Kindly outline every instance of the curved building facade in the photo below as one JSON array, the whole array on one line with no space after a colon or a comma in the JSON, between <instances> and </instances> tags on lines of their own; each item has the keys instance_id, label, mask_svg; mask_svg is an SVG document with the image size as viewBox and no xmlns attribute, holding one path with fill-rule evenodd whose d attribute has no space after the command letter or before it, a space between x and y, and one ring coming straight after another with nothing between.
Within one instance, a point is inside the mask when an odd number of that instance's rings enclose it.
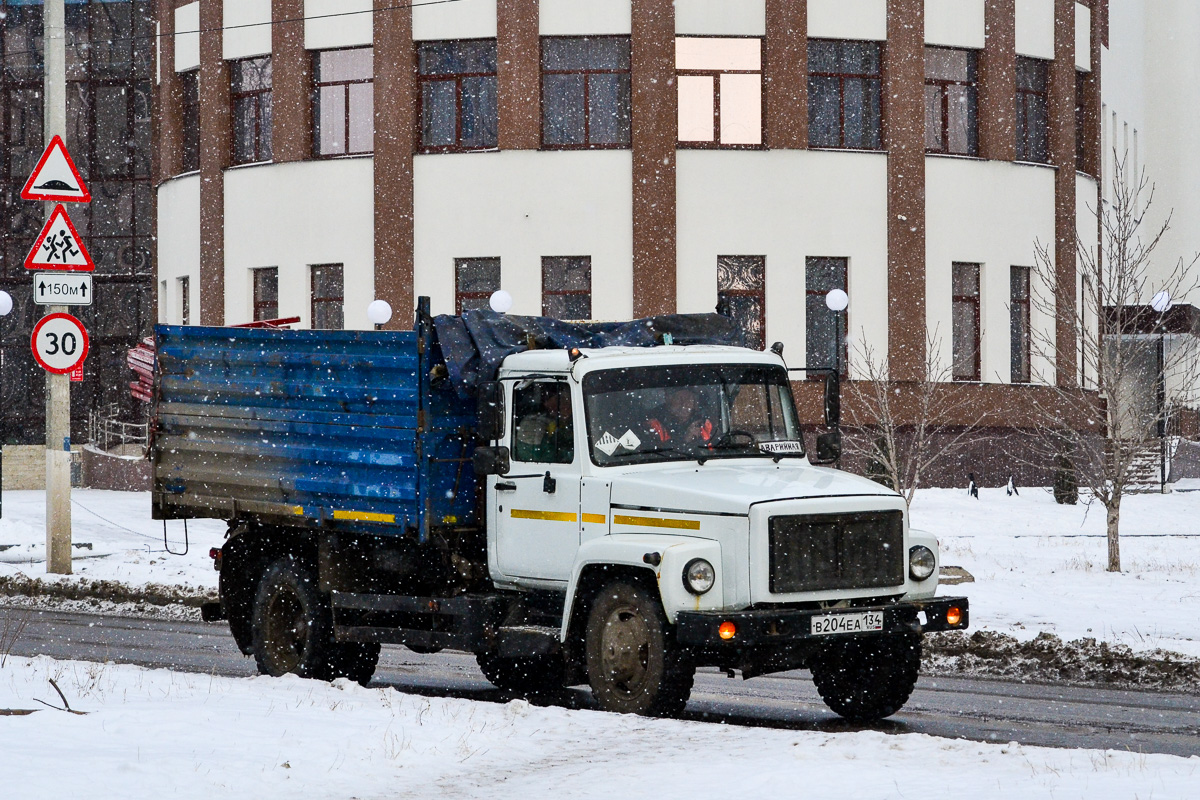
<instances>
[{"instance_id":1,"label":"curved building facade","mask_svg":"<svg viewBox=\"0 0 1200 800\"><path fill-rule=\"evenodd\" d=\"M736 317L757 345L783 341L790 362L832 366L844 337L850 377L862 377L868 349L901 383L924 377L929 347L954 380L970 385L991 426L1021 428L1042 381L1086 387L1073 318L1081 296L1075 237L1094 245L1101 159L1100 63L1108 16L1106 0L468 0L400 10L381 0L157 0L161 42L157 113L159 318L171 323L228 324L297 315L302 326L366 328L366 304L380 297L397 309L392 326L407 327L416 295L431 295L435 314L479 306L499 287L513 294L513 313L608 319L719 308ZM1059 315L1038 313L1036 243L1052 255ZM846 289L851 302L843 317L827 310L822 297L831 288ZM1058 357L1042 364L1030 342L1039 330L1056 342Z\"/></svg>"}]
</instances>

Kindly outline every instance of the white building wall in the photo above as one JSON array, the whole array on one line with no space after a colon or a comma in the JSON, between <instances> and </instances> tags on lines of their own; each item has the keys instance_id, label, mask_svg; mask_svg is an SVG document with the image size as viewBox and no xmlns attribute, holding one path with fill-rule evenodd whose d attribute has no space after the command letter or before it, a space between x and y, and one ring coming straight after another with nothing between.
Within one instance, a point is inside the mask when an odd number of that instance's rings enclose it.
<instances>
[{"instance_id":1,"label":"white building wall","mask_svg":"<svg viewBox=\"0 0 1200 800\"><path fill-rule=\"evenodd\" d=\"M925 0L925 43L934 45L975 49L983 49L985 42L985 0Z\"/></svg>"},{"instance_id":2,"label":"white building wall","mask_svg":"<svg viewBox=\"0 0 1200 800\"><path fill-rule=\"evenodd\" d=\"M370 329L365 309L374 296L374 241L373 158L354 158L235 168L225 172L225 236L226 324L236 324L252 320L253 304L251 268L279 267L279 315L301 317L300 328L310 325L311 305L310 264L343 263L346 329Z\"/></svg>"},{"instance_id":3,"label":"white building wall","mask_svg":"<svg viewBox=\"0 0 1200 800\"><path fill-rule=\"evenodd\" d=\"M628 35L631 31L631 0L542 0L539 4L539 22L541 35L580 35L585 34L608 35Z\"/></svg>"},{"instance_id":4,"label":"white building wall","mask_svg":"<svg viewBox=\"0 0 1200 800\"><path fill-rule=\"evenodd\" d=\"M1077 261L1077 267L1080 273L1080 283L1077 291L1078 315L1083 327L1083 335L1094 338L1098 329L1099 317L1095 304L1095 268L1099 237L1098 221L1096 214L1098 206L1098 181L1081 173L1076 173L1076 221L1077 235L1081 244L1081 254ZM1084 363L1088 360L1081 346L1079 353L1079 368L1084 387L1093 388L1096 384L1096 365ZM1090 291L1085 288L1085 279L1091 287Z\"/></svg>"},{"instance_id":5,"label":"white building wall","mask_svg":"<svg viewBox=\"0 0 1200 800\"><path fill-rule=\"evenodd\" d=\"M887 23L886 0L808 0L808 37L819 38L872 40L885 40Z\"/></svg>"},{"instance_id":6,"label":"white building wall","mask_svg":"<svg viewBox=\"0 0 1200 800\"><path fill-rule=\"evenodd\" d=\"M886 155L879 153L808 151L717 151L681 150L677 159L677 295L679 312L712 312L717 303L716 258L723 255L761 255L766 257L766 342L783 341L790 364L801 367L805 359L805 265L807 256L848 257L849 331L852 337L862 337L876 352L887 353L887 300Z\"/></svg>"},{"instance_id":7,"label":"white building wall","mask_svg":"<svg viewBox=\"0 0 1200 800\"><path fill-rule=\"evenodd\" d=\"M199 44L199 4L198 0L175 9L174 30L177 32L175 36L175 62L174 67L177 72L182 72L198 68L200 63Z\"/></svg>"},{"instance_id":8,"label":"white building wall","mask_svg":"<svg viewBox=\"0 0 1200 800\"><path fill-rule=\"evenodd\" d=\"M676 0L675 5L676 32L682 35L728 35L765 36L765 0Z\"/></svg>"},{"instance_id":9,"label":"white building wall","mask_svg":"<svg viewBox=\"0 0 1200 800\"><path fill-rule=\"evenodd\" d=\"M416 156L415 161L415 294L431 296L433 313L454 313L454 258L501 257L501 286L514 297L513 314L541 314L541 257L548 256L586 255L592 258L592 316L597 319L627 319L632 317L632 154L628 151L512 152Z\"/></svg>"},{"instance_id":10,"label":"white building wall","mask_svg":"<svg viewBox=\"0 0 1200 800\"><path fill-rule=\"evenodd\" d=\"M1016 0L1015 34L1017 54L1042 59L1054 59L1054 0Z\"/></svg>"},{"instance_id":11,"label":"white building wall","mask_svg":"<svg viewBox=\"0 0 1200 800\"><path fill-rule=\"evenodd\" d=\"M190 280L190 319L194 325L199 322L200 258L200 179L197 173L165 182L158 188L157 219L157 275L161 286L165 281L166 297L160 295L159 321L176 324L182 322L182 310L179 300L179 279L187 276Z\"/></svg>"},{"instance_id":12,"label":"white building wall","mask_svg":"<svg viewBox=\"0 0 1200 800\"><path fill-rule=\"evenodd\" d=\"M1080 3L1075 3L1075 56L1077 69L1085 71L1091 71L1091 9Z\"/></svg>"},{"instance_id":13,"label":"white building wall","mask_svg":"<svg viewBox=\"0 0 1200 800\"><path fill-rule=\"evenodd\" d=\"M1054 248L1054 171L1046 167L956 158L926 157L926 230L927 314L929 329L938 336L941 366L952 364L952 262L981 263L981 379L985 382L1010 382L1010 266L1036 267L1035 241ZM1039 316L1034 308L1033 327L1052 337L1053 320ZM1050 363L1037 359L1035 346L1034 377L1052 375ZM1040 282L1035 271L1031 282L1036 293ZM902 302L904 298L892 298L892 302Z\"/></svg>"},{"instance_id":14,"label":"white building wall","mask_svg":"<svg viewBox=\"0 0 1200 800\"><path fill-rule=\"evenodd\" d=\"M415 40L437 40L467 38L491 38L497 36L496 0L456 0L456 2L424 5L416 4L412 8L413 24L413 36Z\"/></svg>"},{"instance_id":15,"label":"white building wall","mask_svg":"<svg viewBox=\"0 0 1200 800\"><path fill-rule=\"evenodd\" d=\"M305 48L311 50L329 49L371 45L373 36L373 0L305 0ZM399 12L381 12L386 13L403 13Z\"/></svg>"},{"instance_id":16,"label":"white building wall","mask_svg":"<svg viewBox=\"0 0 1200 800\"><path fill-rule=\"evenodd\" d=\"M271 0L236 0L236 2L224 2L223 7L223 17L225 29L223 33L223 57L228 60L259 56L270 54L272 49Z\"/></svg>"}]
</instances>

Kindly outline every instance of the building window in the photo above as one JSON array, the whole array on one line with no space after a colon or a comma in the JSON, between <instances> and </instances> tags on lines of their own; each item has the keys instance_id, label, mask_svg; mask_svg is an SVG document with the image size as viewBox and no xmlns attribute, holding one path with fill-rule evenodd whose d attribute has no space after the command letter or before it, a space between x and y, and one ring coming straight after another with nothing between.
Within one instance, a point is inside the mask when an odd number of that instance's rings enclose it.
<instances>
[{"instance_id":1,"label":"building window","mask_svg":"<svg viewBox=\"0 0 1200 800\"><path fill-rule=\"evenodd\" d=\"M182 325L190 325L190 278L185 276L178 279L179 290L180 320Z\"/></svg>"},{"instance_id":2,"label":"building window","mask_svg":"<svg viewBox=\"0 0 1200 800\"><path fill-rule=\"evenodd\" d=\"M463 258L455 259L456 286L455 302L457 315L468 310L488 309L491 295L500 289L500 257L488 257L486 258Z\"/></svg>"},{"instance_id":3,"label":"building window","mask_svg":"<svg viewBox=\"0 0 1200 800\"><path fill-rule=\"evenodd\" d=\"M952 378L957 381L979 381L981 372L980 357L980 265L972 263L956 263L952 267L952 347L953 355Z\"/></svg>"},{"instance_id":4,"label":"building window","mask_svg":"<svg viewBox=\"0 0 1200 800\"><path fill-rule=\"evenodd\" d=\"M1086 106L1087 98L1087 91L1086 87L1087 73L1077 71L1075 85L1075 125L1076 147L1076 170L1083 172L1088 171L1091 167L1088 160L1089 146L1087 135L1090 115Z\"/></svg>"},{"instance_id":5,"label":"building window","mask_svg":"<svg viewBox=\"0 0 1200 800\"><path fill-rule=\"evenodd\" d=\"M809 141L810 147L864 149L879 149L882 143L881 126L881 51L879 42L826 40L808 41Z\"/></svg>"},{"instance_id":6,"label":"building window","mask_svg":"<svg viewBox=\"0 0 1200 800\"><path fill-rule=\"evenodd\" d=\"M182 96L182 139L181 172L191 172L199 170L200 162L199 84L199 70L193 70L179 74Z\"/></svg>"},{"instance_id":7,"label":"building window","mask_svg":"<svg viewBox=\"0 0 1200 800\"><path fill-rule=\"evenodd\" d=\"M313 54L313 140L314 156L333 156L371 153L373 149L374 117L373 100L373 49L367 48L320 51Z\"/></svg>"},{"instance_id":8,"label":"building window","mask_svg":"<svg viewBox=\"0 0 1200 800\"><path fill-rule=\"evenodd\" d=\"M760 350L765 348L765 256L718 256L717 263L718 313L729 317L735 322L742 333L745 346Z\"/></svg>"},{"instance_id":9,"label":"building window","mask_svg":"<svg viewBox=\"0 0 1200 800\"><path fill-rule=\"evenodd\" d=\"M630 42L629 37L548 37L542 39L542 145L549 148L581 148L628 147L631 135Z\"/></svg>"},{"instance_id":10,"label":"building window","mask_svg":"<svg viewBox=\"0 0 1200 800\"><path fill-rule=\"evenodd\" d=\"M260 268L252 270L253 278L253 321L279 319L278 292L278 267Z\"/></svg>"},{"instance_id":11,"label":"building window","mask_svg":"<svg viewBox=\"0 0 1200 800\"><path fill-rule=\"evenodd\" d=\"M498 141L497 79L496 40L490 39L440 42L421 42L418 46L418 63L421 109L420 145L423 152L445 152L496 148Z\"/></svg>"},{"instance_id":12,"label":"building window","mask_svg":"<svg viewBox=\"0 0 1200 800\"><path fill-rule=\"evenodd\" d=\"M591 318L591 256L556 256L542 258L542 315L551 318L569 320L586 320Z\"/></svg>"},{"instance_id":13,"label":"building window","mask_svg":"<svg viewBox=\"0 0 1200 800\"><path fill-rule=\"evenodd\" d=\"M1031 383L1031 267L1012 266L1010 270L1010 315L1011 383Z\"/></svg>"},{"instance_id":14,"label":"building window","mask_svg":"<svg viewBox=\"0 0 1200 800\"><path fill-rule=\"evenodd\" d=\"M1043 163L1048 162L1048 62L1026 57L1017 57L1016 137L1016 160Z\"/></svg>"},{"instance_id":15,"label":"building window","mask_svg":"<svg viewBox=\"0 0 1200 800\"><path fill-rule=\"evenodd\" d=\"M271 58L267 56L230 62L233 142L233 164L241 164L268 161L272 159L272 75Z\"/></svg>"},{"instance_id":16,"label":"building window","mask_svg":"<svg viewBox=\"0 0 1200 800\"><path fill-rule=\"evenodd\" d=\"M311 328L315 330L342 330L344 326L344 281L343 264L324 264L311 266Z\"/></svg>"},{"instance_id":17,"label":"building window","mask_svg":"<svg viewBox=\"0 0 1200 800\"><path fill-rule=\"evenodd\" d=\"M806 260L806 364L813 368L838 368L840 375L846 375L846 340L847 312L835 312L828 307L825 296L834 289L847 290L848 258L810 257ZM820 378L820 373L809 377Z\"/></svg>"},{"instance_id":18,"label":"building window","mask_svg":"<svg viewBox=\"0 0 1200 800\"><path fill-rule=\"evenodd\" d=\"M975 156L978 152L977 109L977 53L971 50L936 47L925 47L925 139L927 151L932 152Z\"/></svg>"},{"instance_id":19,"label":"building window","mask_svg":"<svg viewBox=\"0 0 1200 800\"><path fill-rule=\"evenodd\" d=\"M699 147L756 147L762 144L762 105L761 40L756 38L676 37L676 66L678 74L678 137L680 145Z\"/></svg>"}]
</instances>

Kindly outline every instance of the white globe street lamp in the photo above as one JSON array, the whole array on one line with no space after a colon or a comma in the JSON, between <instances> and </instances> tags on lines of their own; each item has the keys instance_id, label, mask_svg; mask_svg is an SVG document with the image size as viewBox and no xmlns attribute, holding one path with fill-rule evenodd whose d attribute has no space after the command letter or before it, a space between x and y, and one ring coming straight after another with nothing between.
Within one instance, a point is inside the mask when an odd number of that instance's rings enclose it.
<instances>
[{"instance_id":1,"label":"white globe street lamp","mask_svg":"<svg viewBox=\"0 0 1200 800\"><path fill-rule=\"evenodd\" d=\"M367 314L369 321L376 325L383 325L390 321L392 314L392 309L389 303L384 300L377 299L371 302L367 308Z\"/></svg>"},{"instance_id":2,"label":"white globe street lamp","mask_svg":"<svg viewBox=\"0 0 1200 800\"><path fill-rule=\"evenodd\" d=\"M1169 291L1163 290L1155 294L1151 301L1151 306L1156 312L1161 314L1170 309L1174 303Z\"/></svg>"},{"instance_id":3,"label":"white globe street lamp","mask_svg":"<svg viewBox=\"0 0 1200 800\"><path fill-rule=\"evenodd\" d=\"M0 317L7 316L13 310L13 300L10 294L4 291L0 290Z\"/></svg>"},{"instance_id":4,"label":"white globe street lamp","mask_svg":"<svg viewBox=\"0 0 1200 800\"><path fill-rule=\"evenodd\" d=\"M828 308L833 311L838 312L844 311L848 306L848 295L843 289L833 289L828 292L825 299Z\"/></svg>"},{"instance_id":5,"label":"white globe street lamp","mask_svg":"<svg viewBox=\"0 0 1200 800\"><path fill-rule=\"evenodd\" d=\"M490 296L489 303L490 308L497 313L504 314L511 310L513 303L513 298L509 293L503 290L497 290Z\"/></svg>"}]
</instances>

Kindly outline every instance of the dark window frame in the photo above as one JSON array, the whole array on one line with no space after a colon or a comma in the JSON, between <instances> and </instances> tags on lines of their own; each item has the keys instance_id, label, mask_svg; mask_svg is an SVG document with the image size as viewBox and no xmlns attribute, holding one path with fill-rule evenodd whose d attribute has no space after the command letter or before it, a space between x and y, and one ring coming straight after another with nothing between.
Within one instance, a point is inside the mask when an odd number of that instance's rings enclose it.
<instances>
[{"instance_id":1,"label":"dark window frame","mask_svg":"<svg viewBox=\"0 0 1200 800\"><path fill-rule=\"evenodd\" d=\"M1017 67L1014 130L1016 141L1015 161L1043 164L1049 163L1049 61L1023 56L1017 56ZM1031 131L1030 111L1040 109L1040 131ZM1035 76L1034 83L1041 82L1041 87L1022 86L1024 74Z\"/></svg>"},{"instance_id":2,"label":"dark window frame","mask_svg":"<svg viewBox=\"0 0 1200 800\"><path fill-rule=\"evenodd\" d=\"M1010 383L1032 383L1031 359L1032 355L1032 321L1031 312L1032 268L1013 265L1010 269Z\"/></svg>"},{"instance_id":3,"label":"dark window frame","mask_svg":"<svg viewBox=\"0 0 1200 800\"><path fill-rule=\"evenodd\" d=\"M310 264L310 328L314 330L344 330L345 326L344 310L345 306L345 291L344 264L339 263ZM337 270L339 294L335 295L319 295L319 275L321 270L333 270ZM336 317L339 324L335 327L324 325L318 326L318 320L324 316L322 312L327 309L336 309Z\"/></svg>"},{"instance_id":4,"label":"dark window frame","mask_svg":"<svg viewBox=\"0 0 1200 800\"><path fill-rule=\"evenodd\" d=\"M482 301L482 307L487 309L491 294L501 288L502 272L501 257L466 257L454 259L455 270L454 274L455 288L455 314L461 316L464 310L464 300L472 302L468 308L475 308L480 307L473 301ZM496 288L484 291L464 291L461 287L464 268L484 262L497 268Z\"/></svg>"},{"instance_id":5,"label":"dark window frame","mask_svg":"<svg viewBox=\"0 0 1200 800\"><path fill-rule=\"evenodd\" d=\"M879 71L875 73L830 72L812 69L810 60L806 74L809 96L809 107L806 112L809 120L809 140L808 144L810 149L826 149L849 150L868 152L879 152L885 150L887 143L886 116L884 108L884 80L886 57L886 43L874 40L840 39L813 37L808 40L810 47L813 42L852 43L872 45L878 48L878 57ZM846 144L846 79L865 80L876 80L879 85L878 108L878 147L861 147ZM822 78L836 78L839 82L838 94L839 100L839 141L838 145L817 144L812 141L813 120L812 101L814 94L811 81L813 77Z\"/></svg>"},{"instance_id":6,"label":"dark window frame","mask_svg":"<svg viewBox=\"0 0 1200 800\"><path fill-rule=\"evenodd\" d=\"M631 37L627 35L556 35L539 37L539 63L540 67L539 92L539 139L541 150L623 150L632 148L632 56ZM578 144L550 143L546 142L545 106L546 88L545 75L584 75L583 91L584 95L584 143ZM591 138L591 102L590 79L591 75L628 75L630 86L630 106L627 110L629 122L629 137L625 143L592 143ZM608 69L594 68L571 70L549 69L545 66L546 60L546 41L554 39L559 40L602 39L623 40L629 47L630 67L625 69Z\"/></svg>"},{"instance_id":7,"label":"dark window frame","mask_svg":"<svg viewBox=\"0 0 1200 800\"><path fill-rule=\"evenodd\" d=\"M929 147L927 136L925 148L928 153L959 155L977 157L979 152L978 122L979 118L978 99L978 51L973 49L932 46L927 45L925 49L926 55L931 50L943 51L950 50L967 53L968 59L968 79L962 80L930 77L927 70L925 78L925 88L936 87L938 91L940 130L938 147ZM950 137L951 101L948 89L952 86L961 86L968 90L970 97L970 104L968 110L968 147L965 152L949 149Z\"/></svg>"},{"instance_id":8,"label":"dark window frame","mask_svg":"<svg viewBox=\"0 0 1200 800\"><path fill-rule=\"evenodd\" d=\"M964 382L979 382L981 378L981 341L982 337L981 320L982 264L975 262L953 262L951 275L952 287L952 380ZM957 355L960 343L960 332L954 322L957 318L957 310L965 305L972 312L973 324L973 361L970 372L959 372ZM957 278L959 269L974 269L974 293L959 293L955 287L959 282Z\"/></svg>"},{"instance_id":9,"label":"dark window frame","mask_svg":"<svg viewBox=\"0 0 1200 800\"><path fill-rule=\"evenodd\" d=\"M554 318L553 310L548 307L547 299L553 297L576 297L583 296L587 297L588 312L586 316L577 319L590 319L592 311L592 256L544 256L541 260L542 286L542 316ZM569 260L586 261L588 284L588 289L558 289L550 287L552 274L547 267L555 263Z\"/></svg>"},{"instance_id":10,"label":"dark window frame","mask_svg":"<svg viewBox=\"0 0 1200 800\"><path fill-rule=\"evenodd\" d=\"M471 72L444 74L422 74L420 70L421 47L483 41L497 43L494 37L479 37L424 41L416 42L414 49L417 104L415 142L416 153L420 154L484 152L498 149L498 143L476 146L466 146L462 145L463 135L463 79L490 77L497 80L496 92L497 108L497 117L499 112L498 53L496 70L491 72ZM455 87L455 145L425 145L423 141L425 108L424 89L426 83L453 82Z\"/></svg>"},{"instance_id":11,"label":"dark window frame","mask_svg":"<svg viewBox=\"0 0 1200 800\"><path fill-rule=\"evenodd\" d=\"M181 315L180 324L185 326L190 325L190 276L182 276L177 279L177 284L180 297L180 305Z\"/></svg>"},{"instance_id":12,"label":"dark window frame","mask_svg":"<svg viewBox=\"0 0 1200 800\"><path fill-rule=\"evenodd\" d=\"M252 268L252 313L253 321L271 320L280 318L279 311L279 298L278 267ZM274 284L274 298L267 298L262 295L269 287L265 284L273 278ZM266 311L272 309L271 313L267 314Z\"/></svg>"},{"instance_id":13,"label":"dark window frame","mask_svg":"<svg viewBox=\"0 0 1200 800\"><path fill-rule=\"evenodd\" d=\"M759 336L751 341L752 331L743 326L742 330L746 337L745 346L760 350L765 349L766 329L766 287L767 279L765 255L726 255L717 256L718 274L717 283L718 311L731 317L736 323L737 319L733 314L730 300L736 298L748 298L757 302L759 312L757 320ZM757 277L761 282L758 288L744 289L721 288L721 262L734 259L755 260L758 273Z\"/></svg>"},{"instance_id":14,"label":"dark window frame","mask_svg":"<svg viewBox=\"0 0 1200 800\"><path fill-rule=\"evenodd\" d=\"M763 79L765 72L764 65L765 37L749 35L677 35L673 38L673 45L680 39L754 39L759 41L760 68L756 70L703 70L675 68L677 99L679 90L679 77L711 77L713 81L713 138L710 142L681 140L676 129L676 147L682 149L757 150L766 150L766 88ZM736 74L758 75L760 79L759 92L760 126L758 144L728 144L721 142L721 76Z\"/></svg>"},{"instance_id":15,"label":"dark window frame","mask_svg":"<svg viewBox=\"0 0 1200 800\"><path fill-rule=\"evenodd\" d=\"M229 60L230 106L230 164L234 166L259 163L267 163L273 161L273 64L270 55ZM250 101L254 106L253 156L247 159L239 159L238 154L239 131L237 110L240 101ZM256 61L266 61L271 70L271 85L265 88L245 89L241 90L237 88L237 69L239 65Z\"/></svg>"},{"instance_id":16,"label":"dark window frame","mask_svg":"<svg viewBox=\"0 0 1200 800\"><path fill-rule=\"evenodd\" d=\"M200 136L199 67L179 74L181 101L181 113L182 127L180 145L180 164L181 174L195 172L200 169Z\"/></svg>"},{"instance_id":17,"label":"dark window frame","mask_svg":"<svg viewBox=\"0 0 1200 800\"><path fill-rule=\"evenodd\" d=\"M833 256L808 256L805 260L805 305L806 365L818 369L828 369L830 365L813 363L810 357L811 339L810 333L815 323L808 315L810 300L818 302L820 308L835 316L835 340L840 340L840 347L834 346L839 351L834 355L838 362L840 378L849 378L848 349L848 310L834 312L826 305L826 296L831 289L823 288L817 289L812 287L809 280L810 270L821 262L839 262L843 273L842 286L836 287L848 292L850 258ZM820 372L805 373L806 380L823 380L826 376Z\"/></svg>"},{"instance_id":18,"label":"dark window frame","mask_svg":"<svg viewBox=\"0 0 1200 800\"><path fill-rule=\"evenodd\" d=\"M373 95L374 69L369 77L349 80L323 81L319 80L321 56L325 53L368 50L372 52L373 64L373 45L355 47L333 48L312 51L312 88L310 99L312 138L312 157L316 159L329 159L368 155L374 154L374 140L369 150L350 150L350 136L352 116L351 109L351 86L367 84L371 85ZM344 87L343 98L345 112L341 138L344 149L341 153L321 153L320 110L320 100L321 90L339 87ZM374 105L372 101L371 131L374 132Z\"/></svg>"}]
</instances>

